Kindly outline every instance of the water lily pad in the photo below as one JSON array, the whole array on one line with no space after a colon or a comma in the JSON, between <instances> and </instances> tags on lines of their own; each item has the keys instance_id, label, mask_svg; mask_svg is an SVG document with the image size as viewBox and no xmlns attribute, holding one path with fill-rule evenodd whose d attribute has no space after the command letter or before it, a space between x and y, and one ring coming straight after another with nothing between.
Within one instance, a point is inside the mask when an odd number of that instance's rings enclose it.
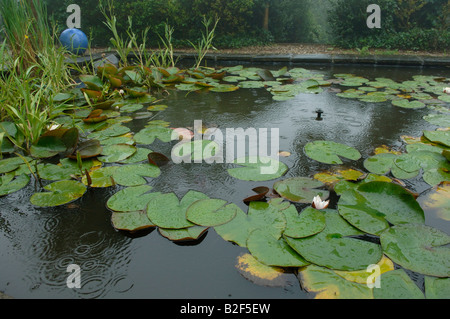
<instances>
[{"instance_id":1,"label":"water lily pad","mask_svg":"<svg viewBox=\"0 0 450 319\"><path fill-rule=\"evenodd\" d=\"M378 235L389 228L390 224L394 225L408 223L425 223L424 212L412 194L399 185L392 183L375 181L361 184L353 191L349 191L342 193L338 204L339 210L339 214L355 227L363 231L371 234Z\"/></svg>"},{"instance_id":2,"label":"water lily pad","mask_svg":"<svg viewBox=\"0 0 450 319\"><path fill-rule=\"evenodd\" d=\"M113 176L114 172L118 169L118 166L109 166L105 167L97 168L94 170L89 171L90 180L91 182L90 187L99 188L106 188L117 184L114 180ZM86 176L83 176L82 181L83 185L88 185L88 180Z\"/></svg>"},{"instance_id":3,"label":"water lily pad","mask_svg":"<svg viewBox=\"0 0 450 319\"><path fill-rule=\"evenodd\" d=\"M367 269L356 271L343 271L335 270L334 272L343 278L349 281L358 283L363 284L376 284L379 279L379 275L395 269L394 263L390 259L383 255L382 259L375 265L378 266L377 272L373 270L371 271L367 271L371 269Z\"/></svg>"},{"instance_id":4,"label":"water lily pad","mask_svg":"<svg viewBox=\"0 0 450 319\"><path fill-rule=\"evenodd\" d=\"M18 191L27 186L30 181L30 176L26 174L21 174L17 176L13 171L2 176L0 176L0 197L5 196Z\"/></svg>"},{"instance_id":5,"label":"water lily pad","mask_svg":"<svg viewBox=\"0 0 450 319\"><path fill-rule=\"evenodd\" d=\"M238 261L236 267L238 271L242 276L250 281L255 284L263 286L274 287L280 287L289 286L290 284L288 277L289 275L284 269L280 267L276 267L268 266L260 262L254 257L251 254L245 253L238 256Z\"/></svg>"},{"instance_id":6,"label":"water lily pad","mask_svg":"<svg viewBox=\"0 0 450 319\"><path fill-rule=\"evenodd\" d=\"M228 173L233 177L241 180L252 181L265 181L272 180L278 178L282 176L287 172L288 168L285 164L277 160L271 158L265 157L256 157L251 156L237 159L232 163L242 166L240 167L228 169Z\"/></svg>"},{"instance_id":7,"label":"water lily pad","mask_svg":"<svg viewBox=\"0 0 450 319\"><path fill-rule=\"evenodd\" d=\"M347 146L342 144L330 141L315 141L307 144L304 149L307 156L315 160L323 163L332 164L343 164L342 160L338 157L342 157L353 160L357 160L361 158L360 152L352 147Z\"/></svg>"},{"instance_id":8,"label":"water lily pad","mask_svg":"<svg viewBox=\"0 0 450 319\"><path fill-rule=\"evenodd\" d=\"M97 76L93 75L80 75L79 77L82 82L86 85L86 87L92 90L99 91L101 91L103 87L103 83L101 79Z\"/></svg>"},{"instance_id":9,"label":"water lily pad","mask_svg":"<svg viewBox=\"0 0 450 319\"><path fill-rule=\"evenodd\" d=\"M144 108L144 105L142 104L126 104L121 107L120 108L120 112L127 113L131 113L135 112Z\"/></svg>"},{"instance_id":10,"label":"water lily pad","mask_svg":"<svg viewBox=\"0 0 450 319\"><path fill-rule=\"evenodd\" d=\"M122 161L119 162L122 164L134 164L142 162L147 160L148 159L148 155L153 152L151 150L146 148L142 148L138 147L136 153L133 154L133 155Z\"/></svg>"},{"instance_id":11,"label":"water lily pad","mask_svg":"<svg viewBox=\"0 0 450 319\"><path fill-rule=\"evenodd\" d=\"M83 173L86 169L89 170L94 166L94 161L89 159L82 161L80 168L76 161L66 158L62 159L58 165L52 164L38 164L38 170L40 178L51 181L63 180L67 180L72 178L72 176L78 176L83 175Z\"/></svg>"},{"instance_id":12,"label":"water lily pad","mask_svg":"<svg viewBox=\"0 0 450 319\"><path fill-rule=\"evenodd\" d=\"M112 176L115 182L120 185L129 187L134 186L138 186L146 184L147 182L145 178L156 178L161 174L160 169L156 166L148 164L128 164L130 165L119 166L114 172Z\"/></svg>"},{"instance_id":13,"label":"water lily pad","mask_svg":"<svg viewBox=\"0 0 450 319\"><path fill-rule=\"evenodd\" d=\"M11 172L19 168L20 165L24 164L23 158L19 157L11 157L6 159L0 160L0 174ZM31 160L32 162L32 158L28 157L24 157L26 161L30 162Z\"/></svg>"},{"instance_id":14,"label":"water lily pad","mask_svg":"<svg viewBox=\"0 0 450 319\"><path fill-rule=\"evenodd\" d=\"M397 225L390 228L381 234L380 238L384 253L396 263L407 269L426 275L440 277L450 277L450 248L444 246L450 244L450 236L437 229L425 225L417 224L406 224L404 225Z\"/></svg>"},{"instance_id":15,"label":"water lily pad","mask_svg":"<svg viewBox=\"0 0 450 319\"><path fill-rule=\"evenodd\" d=\"M295 206L291 206L290 209L283 210L283 212L286 217L287 224L284 232L284 236L295 238L302 238L311 236L316 234L320 232L324 229L326 225L325 218L322 212L311 207L306 208L299 214Z\"/></svg>"},{"instance_id":16,"label":"water lily pad","mask_svg":"<svg viewBox=\"0 0 450 319\"><path fill-rule=\"evenodd\" d=\"M447 130L443 131L425 131L423 132L425 137L429 140L436 143L442 144L448 147L450 147L450 130Z\"/></svg>"},{"instance_id":17,"label":"water lily pad","mask_svg":"<svg viewBox=\"0 0 450 319\"><path fill-rule=\"evenodd\" d=\"M124 160L130 157L135 153L136 153L137 149L135 146L126 144L117 144L113 145L109 145L104 147L103 148L101 155L103 155L98 157L98 160L105 163L110 163L119 162Z\"/></svg>"},{"instance_id":18,"label":"water lily pad","mask_svg":"<svg viewBox=\"0 0 450 319\"><path fill-rule=\"evenodd\" d=\"M78 152L82 160L83 159L87 159L91 158L96 157L102 153L103 149L99 140L91 139L79 143L74 151L71 155L67 156L72 159L76 159L77 158L77 154Z\"/></svg>"},{"instance_id":19,"label":"water lily pad","mask_svg":"<svg viewBox=\"0 0 450 319\"><path fill-rule=\"evenodd\" d=\"M419 288L403 269L392 270L381 275L380 280L380 288L374 289L373 295L375 299L424 299L425 297L421 290Z\"/></svg>"},{"instance_id":20,"label":"water lily pad","mask_svg":"<svg viewBox=\"0 0 450 319\"><path fill-rule=\"evenodd\" d=\"M423 102L417 101L410 101L406 99L397 99L392 101L392 105L404 108L412 109L416 109L425 107L426 106Z\"/></svg>"},{"instance_id":21,"label":"water lily pad","mask_svg":"<svg viewBox=\"0 0 450 319\"><path fill-rule=\"evenodd\" d=\"M426 121L434 125L442 127L450 127L450 115L436 114L430 114L423 117Z\"/></svg>"},{"instance_id":22,"label":"water lily pad","mask_svg":"<svg viewBox=\"0 0 450 319\"><path fill-rule=\"evenodd\" d=\"M90 139L96 139L101 140L106 138L120 136L129 133L131 130L127 127L120 124L116 124L108 127L99 131L94 132L88 135L89 140Z\"/></svg>"},{"instance_id":23,"label":"water lily pad","mask_svg":"<svg viewBox=\"0 0 450 319\"><path fill-rule=\"evenodd\" d=\"M172 139L172 135L173 131L170 128L164 127L157 125L153 125L143 129L134 136L134 138L137 144L144 144L148 145L152 144L157 138L163 142L170 142Z\"/></svg>"},{"instance_id":24,"label":"water lily pad","mask_svg":"<svg viewBox=\"0 0 450 319\"><path fill-rule=\"evenodd\" d=\"M425 294L427 299L449 299L450 297L450 278L439 278L435 277L425 276Z\"/></svg>"},{"instance_id":25,"label":"water lily pad","mask_svg":"<svg viewBox=\"0 0 450 319\"><path fill-rule=\"evenodd\" d=\"M352 169L342 169L336 168L338 169L333 169L329 171L318 173L314 175L314 179L318 180L328 185L333 185L338 182L342 180L345 180L356 181L363 176L364 176L364 173L360 171Z\"/></svg>"},{"instance_id":26,"label":"water lily pad","mask_svg":"<svg viewBox=\"0 0 450 319\"><path fill-rule=\"evenodd\" d=\"M302 287L309 292L315 294L314 299L373 299L373 294L371 289L365 284L356 283L345 279L338 275L335 271L316 265L309 265L299 271L298 277L299 276Z\"/></svg>"},{"instance_id":27,"label":"water lily pad","mask_svg":"<svg viewBox=\"0 0 450 319\"><path fill-rule=\"evenodd\" d=\"M69 203L82 197L86 191L86 186L79 182L71 180L66 180L64 181L58 181L48 185L43 188L49 192L34 193L30 200L33 205L41 207L51 207L63 205Z\"/></svg>"},{"instance_id":28,"label":"water lily pad","mask_svg":"<svg viewBox=\"0 0 450 319\"><path fill-rule=\"evenodd\" d=\"M380 153L368 158L364 162L364 167L370 172L376 174L382 175L386 174L390 172L397 178L402 179L408 179L416 177L419 173L419 170L414 170L410 172L405 171L396 165L395 166L395 161L398 157L398 155L390 153Z\"/></svg>"},{"instance_id":29,"label":"water lily pad","mask_svg":"<svg viewBox=\"0 0 450 319\"><path fill-rule=\"evenodd\" d=\"M118 192L109 198L106 204L109 209L113 211L120 212L129 212L144 211L146 208L149 201L155 198L161 194L160 192L149 193L152 187L147 185L141 185L143 186L128 187Z\"/></svg>"},{"instance_id":30,"label":"water lily pad","mask_svg":"<svg viewBox=\"0 0 450 319\"><path fill-rule=\"evenodd\" d=\"M309 262L332 269L350 271L366 269L369 265L378 263L382 256L382 251L380 246L374 243L349 236L361 235L362 232L350 225L335 211L328 210L324 214L326 221L326 226L324 230L317 234L309 237L296 239L288 237L285 238L288 244Z\"/></svg>"},{"instance_id":31,"label":"water lily pad","mask_svg":"<svg viewBox=\"0 0 450 319\"><path fill-rule=\"evenodd\" d=\"M158 226L165 229L180 229L194 226L195 224L186 219L186 214L188 207L198 200L208 199L208 196L202 193L195 191L189 191L180 201L174 193L163 194L153 199L148 203L147 212L149 219Z\"/></svg>"},{"instance_id":32,"label":"water lily pad","mask_svg":"<svg viewBox=\"0 0 450 319\"><path fill-rule=\"evenodd\" d=\"M265 202L252 202L249 204L248 215L240 209L237 209L236 215L229 223L214 227L216 232L225 240L233 242L242 247L246 247L248 236L254 230L260 228L264 229L274 237L279 239L286 226L286 218L282 212L285 209L290 206L282 203L278 200L272 200L267 203Z\"/></svg>"},{"instance_id":33,"label":"water lily pad","mask_svg":"<svg viewBox=\"0 0 450 319\"><path fill-rule=\"evenodd\" d=\"M226 223L232 220L236 215L238 209L235 204L225 205L228 203L224 200L216 199L203 199L196 202L189 206L186 212L186 217L189 221L193 223L201 226L212 227L221 225Z\"/></svg>"},{"instance_id":34,"label":"water lily pad","mask_svg":"<svg viewBox=\"0 0 450 319\"><path fill-rule=\"evenodd\" d=\"M208 227L199 226L195 225L193 226L181 229L170 229L158 228L160 234L164 237L170 240L175 242L179 242L194 241L199 239L208 229Z\"/></svg>"},{"instance_id":35,"label":"water lily pad","mask_svg":"<svg viewBox=\"0 0 450 319\"><path fill-rule=\"evenodd\" d=\"M155 227L155 225L149 220L145 211L132 211L130 212L113 212L111 216L111 222L114 228L118 230L121 230L133 233L146 229Z\"/></svg>"},{"instance_id":36,"label":"water lily pad","mask_svg":"<svg viewBox=\"0 0 450 319\"><path fill-rule=\"evenodd\" d=\"M260 262L268 266L291 267L302 267L307 265L310 263L305 260L287 244L283 238L276 238L262 229L256 229L250 233L247 242L247 247L252 255Z\"/></svg>"},{"instance_id":37,"label":"water lily pad","mask_svg":"<svg viewBox=\"0 0 450 319\"><path fill-rule=\"evenodd\" d=\"M274 183L274 190L282 197L292 202L303 203L312 203L314 197L320 196L323 201L329 197L329 191L325 190L319 190L318 188L325 186L322 182L306 177L295 177Z\"/></svg>"},{"instance_id":38,"label":"water lily pad","mask_svg":"<svg viewBox=\"0 0 450 319\"><path fill-rule=\"evenodd\" d=\"M54 136L44 136L39 139L37 143L31 146L30 151L31 156L38 158L49 158L57 155L58 154L67 150L67 147L64 143L60 137Z\"/></svg>"}]
</instances>

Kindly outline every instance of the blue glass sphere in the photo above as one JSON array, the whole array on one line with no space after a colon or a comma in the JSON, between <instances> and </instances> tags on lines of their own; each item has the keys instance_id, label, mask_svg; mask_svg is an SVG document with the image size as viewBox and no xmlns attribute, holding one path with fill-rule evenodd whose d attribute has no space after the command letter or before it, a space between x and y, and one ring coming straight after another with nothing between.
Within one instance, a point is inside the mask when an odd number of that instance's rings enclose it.
<instances>
[{"instance_id":1,"label":"blue glass sphere","mask_svg":"<svg viewBox=\"0 0 450 319\"><path fill-rule=\"evenodd\" d=\"M78 29L73 28L64 30L60 36L60 41L63 46L69 51L74 54L80 55L84 54L88 47L88 39L85 33Z\"/></svg>"}]
</instances>

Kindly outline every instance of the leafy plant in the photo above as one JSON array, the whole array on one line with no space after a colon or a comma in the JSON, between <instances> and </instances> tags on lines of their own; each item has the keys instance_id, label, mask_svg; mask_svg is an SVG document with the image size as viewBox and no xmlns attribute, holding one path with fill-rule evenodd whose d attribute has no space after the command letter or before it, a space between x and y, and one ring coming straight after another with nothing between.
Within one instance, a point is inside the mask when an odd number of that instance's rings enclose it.
<instances>
[{"instance_id":1,"label":"leafy plant","mask_svg":"<svg viewBox=\"0 0 450 319\"><path fill-rule=\"evenodd\" d=\"M193 47L197 54L196 58L196 62L194 66L195 70L199 68L204 58L211 48L215 49L212 43L214 39L215 35L215 30L220 19L216 18L213 26L210 28L213 22L211 18L207 19L204 15L202 23L205 29L202 34L202 38L195 45L193 42L189 41L192 47Z\"/></svg>"}]
</instances>

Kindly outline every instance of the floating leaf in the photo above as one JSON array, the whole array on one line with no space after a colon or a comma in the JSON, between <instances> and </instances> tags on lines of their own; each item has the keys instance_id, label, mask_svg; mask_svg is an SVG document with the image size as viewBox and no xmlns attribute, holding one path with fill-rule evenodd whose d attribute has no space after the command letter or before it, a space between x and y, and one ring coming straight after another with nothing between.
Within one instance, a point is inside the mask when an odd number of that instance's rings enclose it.
<instances>
[{"instance_id":1,"label":"floating leaf","mask_svg":"<svg viewBox=\"0 0 450 319\"><path fill-rule=\"evenodd\" d=\"M159 233L164 237L172 241L179 242L194 241L199 239L208 229L208 227L199 226L195 225L193 226L181 229L169 229L159 228Z\"/></svg>"},{"instance_id":2,"label":"floating leaf","mask_svg":"<svg viewBox=\"0 0 450 319\"><path fill-rule=\"evenodd\" d=\"M98 140L90 139L92 140L87 140L80 143L78 145L74 152L70 155L68 157L72 159L76 159L78 152L81 159L87 159L91 158L96 157L102 153L103 149L103 148Z\"/></svg>"},{"instance_id":3,"label":"floating leaf","mask_svg":"<svg viewBox=\"0 0 450 319\"><path fill-rule=\"evenodd\" d=\"M247 247L252 255L260 262L268 266L289 267L302 267L310 264L305 260L287 244L283 238L276 238L262 229L256 229L250 233L247 242Z\"/></svg>"},{"instance_id":4,"label":"floating leaf","mask_svg":"<svg viewBox=\"0 0 450 319\"><path fill-rule=\"evenodd\" d=\"M390 172L397 178L402 179L407 179L415 177L419 174L419 170L414 170L410 172L405 171L396 165L395 166L395 161L398 157L398 155L390 153L381 153L368 158L364 162L364 167L372 173L382 175L386 174Z\"/></svg>"},{"instance_id":5,"label":"floating leaf","mask_svg":"<svg viewBox=\"0 0 450 319\"><path fill-rule=\"evenodd\" d=\"M450 278L439 278L427 276L425 276L425 294L427 299L449 299L450 297Z\"/></svg>"},{"instance_id":6,"label":"floating leaf","mask_svg":"<svg viewBox=\"0 0 450 319\"><path fill-rule=\"evenodd\" d=\"M280 287L287 286L289 283L286 272L283 268L277 267L268 266L261 263L255 258L250 254L246 253L238 256L238 262L236 267L239 272L243 277L256 284L263 286L276 287Z\"/></svg>"},{"instance_id":7,"label":"floating leaf","mask_svg":"<svg viewBox=\"0 0 450 319\"><path fill-rule=\"evenodd\" d=\"M304 149L307 156L315 160L323 163L332 164L343 164L342 160L338 157L342 157L353 160L357 160L361 158L361 155L359 151L351 147L338 143L330 141L315 141L307 144Z\"/></svg>"},{"instance_id":8,"label":"floating leaf","mask_svg":"<svg viewBox=\"0 0 450 319\"><path fill-rule=\"evenodd\" d=\"M314 175L314 179L318 180L324 183L329 185L333 185L338 182L342 180L345 180L356 181L364 175L365 174L357 170L351 169L334 169L331 171L329 171L318 173Z\"/></svg>"},{"instance_id":9,"label":"floating leaf","mask_svg":"<svg viewBox=\"0 0 450 319\"><path fill-rule=\"evenodd\" d=\"M120 185L129 187L132 186L138 186L143 185L147 183L145 177L150 178L156 178L161 174L160 169L156 166L148 164L131 164L129 165L119 166L114 172L112 176L115 182Z\"/></svg>"},{"instance_id":10,"label":"floating leaf","mask_svg":"<svg viewBox=\"0 0 450 319\"><path fill-rule=\"evenodd\" d=\"M274 190L282 197L292 202L303 203L312 203L314 196L320 196L322 200L326 200L329 196L329 192L326 190L322 190L316 189L324 186L324 184L320 181L305 177L295 177L274 183Z\"/></svg>"},{"instance_id":11,"label":"floating leaf","mask_svg":"<svg viewBox=\"0 0 450 319\"><path fill-rule=\"evenodd\" d=\"M257 187L252 190L258 194L248 197L243 200L245 203L249 203L249 202L262 200L266 198L266 196L270 189L267 187Z\"/></svg>"},{"instance_id":12,"label":"floating leaf","mask_svg":"<svg viewBox=\"0 0 450 319\"><path fill-rule=\"evenodd\" d=\"M99 168L89 172L90 180L91 178L91 183L90 187L99 188L106 188L117 184L114 182L113 176L114 172L118 169L118 166L107 166L109 167L105 167ZM86 176L82 177L82 181L84 185L88 185L88 180Z\"/></svg>"},{"instance_id":13,"label":"floating leaf","mask_svg":"<svg viewBox=\"0 0 450 319\"><path fill-rule=\"evenodd\" d=\"M369 284L367 283L375 284L379 275L395 269L394 263L390 259L383 255L382 259L375 265L378 266L379 274L375 272L370 272L366 269L358 271L341 271L335 270L336 274L349 281L361 284Z\"/></svg>"},{"instance_id":14,"label":"floating leaf","mask_svg":"<svg viewBox=\"0 0 450 319\"><path fill-rule=\"evenodd\" d=\"M20 165L24 164L23 158L19 157L11 157L6 159L0 160L0 174L11 172L19 168ZM29 157L24 157L25 160L29 162L33 159Z\"/></svg>"},{"instance_id":15,"label":"floating leaf","mask_svg":"<svg viewBox=\"0 0 450 319\"><path fill-rule=\"evenodd\" d=\"M450 244L450 236L434 228L425 225L415 224L406 224L404 225L397 225L390 228L380 235L380 239L384 253L396 263L405 268L422 274L439 277L450 277L450 248L444 246Z\"/></svg>"},{"instance_id":16,"label":"floating leaf","mask_svg":"<svg viewBox=\"0 0 450 319\"><path fill-rule=\"evenodd\" d=\"M173 131L169 128L164 127L155 125L153 125L143 129L134 136L134 138L137 144L144 144L148 145L152 144L157 138L163 142L170 142L172 139L172 135Z\"/></svg>"},{"instance_id":17,"label":"floating leaf","mask_svg":"<svg viewBox=\"0 0 450 319\"><path fill-rule=\"evenodd\" d=\"M157 192L153 193L148 193L153 187L146 185L141 185L143 186L128 187L118 192L108 199L107 204L106 202L107 207L113 211L120 212L127 212L144 211L146 208L149 201L155 198L162 193Z\"/></svg>"},{"instance_id":18,"label":"floating leaf","mask_svg":"<svg viewBox=\"0 0 450 319\"><path fill-rule=\"evenodd\" d=\"M435 114L430 114L423 117L426 121L434 125L442 127L450 127L450 117L449 115Z\"/></svg>"},{"instance_id":19,"label":"floating leaf","mask_svg":"<svg viewBox=\"0 0 450 319\"><path fill-rule=\"evenodd\" d=\"M326 221L326 226L324 230L317 234L309 237L296 239L288 237L285 237L288 244L309 262L332 269L352 271L366 269L369 265L377 263L381 259L382 255L381 247L377 244L349 236L362 235L360 231L349 224L335 211L327 210L324 214Z\"/></svg>"},{"instance_id":20,"label":"floating leaf","mask_svg":"<svg viewBox=\"0 0 450 319\"><path fill-rule=\"evenodd\" d=\"M236 159L233 163L241 166L242 167L228 169L228 173L233 177L241 180L252 181L265 181L272 180L278 178L282 176L287 172L288 168L285 164L277 160L271 158L265 157L257 157L252 156Z\"/></svg>"},{"instance_id":21,"label":"floating leaf","mask_svg":"<svg viewBox=\"0 0 450 319\"><path fill-rule=\"evenodd\" d=\"M77 161L66 158L60 161L59 165L49 164L38 164L38 170L40 178L51 181L63 180L67 180L72 178L72 176L79 176L83 174L84 170L88 169L89 171L94 165L94 160L88 160L82 161L82 166L78 168Z\"/></svg>"},{"instance_id":22,"label":"floating leaf","mask_svg":"<svg viewBox=\"0 0 450 319\"><path fill-rule=\"evenodd\" d=\"M58 154L67 150L66 146L60 137L54 136L44 136L39 139L37 143L31 146L30 151L31 156L38 158L49 158L57 155Z\"/></svg>"},{"instance_id":23,"label":"floating leaf","mask_svg":"<svg viewBox=\"0 0 450 319\"><path fill-rule=\"evenodd\" d=\"M58 181L48 185L43 188L49 192L35 193L30 199L32 204L36 206L43 207L51 207L63 205L71 202L83 196L86 191L86 186L79 182L70 180L64 181Z\"/></svg>"},{"instance_id":24,"label":"floating leaf","mask_svg":"<svg viewBox=\"0 0 450 319\"><path fill-rule=\"evenodd\" d=\"M349 191L342 193L338 204L339 210L339 214L355 227L370 234L378 235L386 229L392 224L394 225L408 223L425 223L424 212L412 194L399 185L392 183L375 181L361 184L353 191Z\"/></svg>"},{"instance_id":25,"label":"floating leaf","mask_svg":"<svg viewBox=\"0 0 450 319\"><path fill-rule=\"evenodd\" d=\"M325 217L322 212L311 207L306 208L299 214L295 208L295 206L292 206L288 209L282 211L286 217L287 224L284 232L284 236L295 238L302 238L311 236L316 234L322 231L326 227Z\"/></svg>"},{"instance_id":26,"label":"floating leaf","mask_svg":"<svg viewBox=\"0 0 450 319\"><path fill-rule=\"evenodd\" d=\"M238 208L233 204L226 205L227 202L225 200L215 199L202 199L204 200L199 200L194 203L190 205L186 212L186 218L191 222L198 225L203 226L209 227L218 226L226 223L233 219L236 215Z\"/></svg>"},{"instance_id":27,"label":"floating leaf","mask_svg":"<svg viewBox=\"0 0 450 319\"><path fill-rule=\"evenodd\" d=\"M163 194L153 199L148 203L147 212L149 219L158 226L165 229L180 229L194 226L195 224L186 219L186 214L188 207L198 200L208 199L208 196L202 193L194 191L190 191L179 201L174 193Z\"/></svg>"},{"instance_id":28,"label":"floating leaf","mask_svg":"<svg viewBox=\"0 0 450 319\"><path fill-rule=\"evenodd\" d=\"M314 298L317 299L373 299L372 289L371 291L366 284L361 284L349 281L336 274L333 270L315 265L310 265L300 270L298 275L302 285L308 292L315 293Z\"/></svg>"},{"instance_id":29,"label":"floating leaf","mask_svg":"<svg viewBox=\"0 0 450 319\"><path fill-rule=\"evenodd\" d=\"M0 197L16 192L27 186L30 180L30 176L25 174L21 174L17 176L13 171L2 176L0 176Z\"/></svg>"},{"instance_id":30,"label":"floating leaf","mask_svg":"<svg viewBox=\"0 0 450 319\"><path fill-rule=\"evenodd\" d=\"M133 212L113 212L111 216L111 223L115 229L120 230L127 231L133 233L146 229L155 227L155 225L149 220L145 211L135 211Z\"/></svg>"},{"instance_id":31,"label":"floating leaf","mask_svg":"<svg viewBox=\"0 0 450 319\"><path fill-rule=\"evenodd\" d=\"M85 84L88 89L97 91L101 91L103 88L103 83L101 79L97 76L93 75L80 75L79 77L81 81Z\"/></svg>"},{"instance_id":32,"label":"floating leaf","mask_svg":"<svg viewBox=\"0 0 450 319\"><path fill-rule=\"evenodd\" d=\"M429 140L436 143L442 144L448 147L450 147L450 130L447 130L443 131L425 131L423 132L425 137Z\"/></svg>"},{"instance_id":33,"label":"floating leaf","mask_svg":"<svg viewBox=\"0 0 450 319\"><path fill-rule=\"evenodd\" d=\"M381 275L380 279L381 283L380 288L374 289L373 295L375 299L425 299L424 295L419 288L403 269L392 270Z\"/></svg>"},{"instance_id":34,"label":"floating leaf","mask_svg":"<svg viewBox=\"0 0 450 319\"><path fill-rule=\"evenodd\" d=\"M246 247L247 240L250 233L254 230L260 228L264 229L274 237L279 239L286 226L286 218L282 212L283 210L288 208L290 204L286 203L286 205L278 200L272 200L267 203L265 202L251 202L249 205L248 214L245 214L241 209L237 209L236 215L229 223L214 227L217 233L225 240L233 242L242 247Z\"/></svg>"},{"instance_id":35,"label":"floating leaf","mask_svg":"<svg viewBox=\"0 0 450 319\"><path fill-rule=\"evenodd\" d=\"M113 145L104 146L101 155L103 156L98 157L98 160L105 163L111 163L123 161L133 155L137 150L138 149L134 146L126 144L117 144Z\"/></svg>"},{"instance_id":36,"label":"floating leaf","mask_svg":"<svg viewBox=\"0 0 450 319\"><path fill-rule=\"evenodd\" d=\"M425 105L423 102L417 101L410 101L406 99L400 99L398 100L394 100L392 101L392 105L404 108L412 109L416 109L425 107Z\"/></svg>"}]
</instances>

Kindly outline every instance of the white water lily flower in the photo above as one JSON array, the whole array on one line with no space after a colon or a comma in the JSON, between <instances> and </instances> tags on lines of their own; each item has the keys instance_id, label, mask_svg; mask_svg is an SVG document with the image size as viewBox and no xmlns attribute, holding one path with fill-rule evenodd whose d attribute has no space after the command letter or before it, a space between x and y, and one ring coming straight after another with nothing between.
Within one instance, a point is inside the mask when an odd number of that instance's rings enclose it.
<instances>
[{"instance_id":1,"label":"white water lily flower","mask_svg":"<svg viewBox=\"0 0 450 319\"><path fill-rule=\"evenodd\" d=\"M57 129L61 127L61 125L59 124L51 124L53 125L48 125L47 128L48 131L52 131Z\"/></svg>"},{"instance_id":2,"label":"white water lily flower","mask_svg":"<svg viewBox=\"0 0 450 319\"><path fill-rule=\"evenodd\" d=\"M449 94L450 94L450 87L447 87L443 89L443 92Z\"/></svg>"},{"instance_id":3,"label":"white water lily flower","mask_svg":"<svg viewBox=\"0 0 450 319\"><path fill-rule=\"evenodd\" d=\"M328 206L330 202L329 200L325 201L322 201L321 197L318 194L313 200L312 207L319 210L322 209L326 209Z\"/></svg>"}]
</instances>

